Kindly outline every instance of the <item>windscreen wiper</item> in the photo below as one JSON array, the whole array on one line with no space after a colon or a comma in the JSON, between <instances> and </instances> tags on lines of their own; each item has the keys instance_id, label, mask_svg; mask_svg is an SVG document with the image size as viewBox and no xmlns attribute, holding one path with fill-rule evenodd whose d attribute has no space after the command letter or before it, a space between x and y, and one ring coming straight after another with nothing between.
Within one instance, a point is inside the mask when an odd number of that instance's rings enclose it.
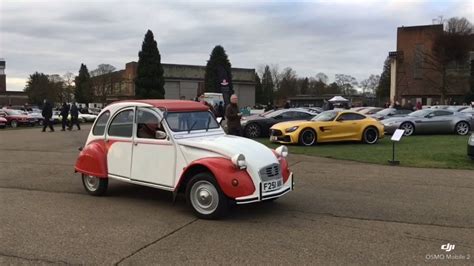
<instances>
[{"instance_id":1,"label":"windscreen wiper","mask_svg":"<svg viewBox=\"0 0 474 266\"><path fill-rule=\"evenodd\" d=\"M188 130L188 134L189 134L196 124L197 122L197 121L196 119Z\"/></svg>"}]
</instances>

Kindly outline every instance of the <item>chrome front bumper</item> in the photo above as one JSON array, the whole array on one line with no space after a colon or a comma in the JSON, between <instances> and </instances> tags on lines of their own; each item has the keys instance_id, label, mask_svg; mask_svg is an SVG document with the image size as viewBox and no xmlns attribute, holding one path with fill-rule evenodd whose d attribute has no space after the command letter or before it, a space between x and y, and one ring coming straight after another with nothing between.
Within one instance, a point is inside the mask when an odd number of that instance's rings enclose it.
<instances>
[{"instance_id":1,"label":"chrome front bumper","mask_svg":"<svg viewBox=\"0 0 474 266\"><path fill-rule=\"evenodd\" d=\"M280 189L262 194L262 183L260 182L257 193L258 193L256 197L254 192L253 195L241 197L235 199L236 204L245 204L263 201L275 198L278 198L284 195L293 190L294 190L294 180L293 173L290 173L290 175L286 183L284 183Z\"/></svg>"}]
</instances>

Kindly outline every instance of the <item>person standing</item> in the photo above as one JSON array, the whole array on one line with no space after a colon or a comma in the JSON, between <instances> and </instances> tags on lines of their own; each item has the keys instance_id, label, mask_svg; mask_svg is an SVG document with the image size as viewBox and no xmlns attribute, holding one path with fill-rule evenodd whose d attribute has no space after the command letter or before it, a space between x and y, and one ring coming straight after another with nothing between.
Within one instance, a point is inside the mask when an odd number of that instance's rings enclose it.
<instances>
[{"instance_id":1,"label":"person standing","mask_svg":"<svg viewBox=\"0 0 474 266\"><path fill-rule=\"evenodd\" d=\"M48 126L50 128L50 132L54 132L54 129L52 119L53 107L51 103L45 99L44 99L43 103L42 116L44 117L43 126L42 132L46 132L45 131Z\"/></svg>"},{"instance_id":2,"label":"person standing","mask_svg":"<svg viewBox=\"0 0 474 266\"><path fill-rule=\"evenodd\" d=\"M67 125L69 127L68 123L69 109L70 111L69 105L65 102L64 102L61 108L60 114L62 118L62 127L61 131L65 131Z\"/></svg>"},{"instance_id":3,"label":"person standing","mask_svg":"<svg viewBox=\"0 0 474 266\"><path fill-rule=\"evenodd\" d=\"M80 130L80 126L78 116L79 116L79 112L78 107L77 107L75 102L73 102L70 109L71 119L71 123L68 129L68 130L72 130L73 126L76 125L78 129L79 130Z\"/></svg>"},{"instance_id":4,"label":"person standing","mask_svg":"<svg viewBox=\"0 0 474 266\"><path fill-rule=\"evenodd\" d=\"M225 115L227 122L228 134L231 135L242 136L241 122L240 122L242 115L239 111L238 104L238 98L235 94L230 97L230 104L227 105L225 111Z\"/></svg>"}]
</instances>

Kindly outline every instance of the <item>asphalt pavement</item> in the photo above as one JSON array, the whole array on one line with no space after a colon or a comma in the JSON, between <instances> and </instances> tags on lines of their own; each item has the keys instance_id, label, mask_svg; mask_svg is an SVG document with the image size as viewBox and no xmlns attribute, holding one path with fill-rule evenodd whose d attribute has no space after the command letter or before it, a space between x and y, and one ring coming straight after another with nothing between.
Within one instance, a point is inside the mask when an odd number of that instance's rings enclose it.
<instances>
[{"instance_id":1,"label":"asphalt pavement","mask_svg":"<svg viewBox=\"0 0 474 266\"><path fill-rule=\"evenodd\" d=\"M90 127L84 124L82 131L43 133L37 128L0 131L0 264L119 264L130 265L169 264L313 264L361 264L365 265L442 263L463 264L474 264L474 171L412 168L375 165L306 156L290 155L289 160L296 179L296 190L274 202L234 207L226 219L214 221L196 219L182 197L173 204L170 192L111 181L107 197L91 197L83 189L80 177L73 169L79 146L83 145ZM454 249L447 251L447 243L454 245Z\"/></svg>"}]
</instances>

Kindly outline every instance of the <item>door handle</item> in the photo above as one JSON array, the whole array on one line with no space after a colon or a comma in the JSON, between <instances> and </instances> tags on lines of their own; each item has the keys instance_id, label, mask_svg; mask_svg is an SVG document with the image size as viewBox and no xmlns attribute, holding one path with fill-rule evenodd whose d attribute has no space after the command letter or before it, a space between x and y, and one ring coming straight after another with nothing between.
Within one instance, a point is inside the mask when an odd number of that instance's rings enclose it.
<instances>
[{"instance_id":1,"label":"door handle","mask_svg":"<svg viewBox=\"0 0 474 266\"><path fill-rule=\"evenodd\" d=\"M138 142L133 142L134 146L137 146L138 144Z\"/></svg>"}]
</instances>

